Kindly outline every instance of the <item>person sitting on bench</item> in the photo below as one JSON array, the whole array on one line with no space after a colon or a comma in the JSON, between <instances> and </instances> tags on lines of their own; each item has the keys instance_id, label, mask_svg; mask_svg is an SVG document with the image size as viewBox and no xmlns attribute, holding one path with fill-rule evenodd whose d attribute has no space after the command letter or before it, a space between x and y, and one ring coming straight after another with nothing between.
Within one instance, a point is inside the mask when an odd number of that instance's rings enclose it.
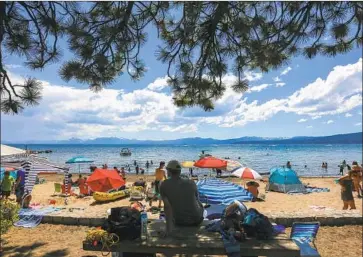
<instances>
[{"instance_id":1,"label":"person sitting on bench","mask_svg":"<svg viewBox=\"0 0 363 257\"><path fill-rule=\"evenodd\" d=\"M181 226L197 226L201 224L203 220L203 214L204 210L202 204L199 199L199 196L196 184L191 180L181 179L181 166L179 162L175 160L171 160L166 167L169 178L160 184L160 194L164 204L164 209L166 221L166 227L165 236L172 232L174 225Z\"/></svg>"}]
</instances>

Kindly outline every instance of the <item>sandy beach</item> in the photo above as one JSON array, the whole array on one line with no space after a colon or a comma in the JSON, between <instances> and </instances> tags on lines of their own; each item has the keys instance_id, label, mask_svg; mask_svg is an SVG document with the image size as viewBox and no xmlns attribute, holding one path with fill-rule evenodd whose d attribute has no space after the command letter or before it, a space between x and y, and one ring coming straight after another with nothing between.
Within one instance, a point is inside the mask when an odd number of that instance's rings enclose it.
<instances>
[{"instance_id":1,"label":"sandy beach","mask_svg":"<svg viewBox=\"0 0 363 257\"><path fill-rule=\"evenodd\" d=\"M82 243L89 227L41 224L38 227L31 229L13 227L2 239L5 239L4 250L4 256L14 257L29 256L40 256L44 257L57 256L102 256L101 253L93 252L87 252L82 250ZM335 178L301 178L302 182L312 186L329 188L331 192L315 193L300 195L290 195L281 193L269 192L265 193L265 183L260 182L260 192L266 195L266 202L247 202L246 206L255 208L267 216L279 213L301 215L314 212L319 213L331 210L341 210L342 204L340 197L340 187L334 182ZM362 233L361 226L344 226L340 227L321 227L317 239L317 245L322 257L342 256L353 257L362 255ZM107 209L118 206L126 206L130 204L129 198L101 204L95 202L92 197L78 198L75 196L70 196L67 208L81 208L81 210L67 211L67 216L98 217L105 217ZM58 196L53 196L54 190L54 182L61 182L64 175L40 175L46 182L35 186L33 192L33 198L32 203L38 203L41 205L47 205L50 199L56 200L56 206L64 206L64 197ZM357 206L357 210L351 211L362 213L362 201L355 196L355 201ZM135 180L141 176L129 175L127 178L127 185L131 185ZM145 180L149 182L153 181L153 176L142 176ZM226 179L240 184L241 180L235 178ZM24 237L29 233L33 235L24 242ZM150 218L157 218L157 214L153 215L150 214ZM285 233L290 234L290 227ZM77 176L74 174L73 179L75 180Z\"/></svg>"},{"instance_id":2,"label":"sandy beach","mask_svg":"<svg viewBox=\"0 0 363 257\"><path fill-rule=\"evenodd\" d=\"M267 215L281 213L299 213L299 214L315 212L323 212L331 210L342 210L342 202L340 196L340 186L334 182L335 178L301 178L302 182L309 185L324 188L329 188L330 192L315 193L300 195L291 195L274 192L265 192L265 188L266 184L263 182L259 182L260 186L259 192L266 195L265 202L249 202L245 203L247 207L254 208ZM82 216L104 217L107 209L118 206L128 206L130 202L128 198L106 203L96 203L92 197L77 198L75 195L68 198L68 207L74 207L83 208L85 210L77 211L78 215L82 212ZM48 205L49 200L53 199L57 201L56 205L64 206L64 197L58 196L52 196L54 192L54 182L60 182L64 179L62 175L40 175L40 178L44 178L46 182L42 184L35 185L32 194L33 198L32 202L44 205ZM354 193L357 210L352 211L362 213L362 199L357 198L356 194ZM130 185L141 176L131 175L127 175L127 185ZM155 178L152 176L145 175L141 177L149 183ZM241 180L236 178L229 178L227 179L236 183L241 183ZM76 180L77 174L71 179Z\"/></svg>"}]
</instances>

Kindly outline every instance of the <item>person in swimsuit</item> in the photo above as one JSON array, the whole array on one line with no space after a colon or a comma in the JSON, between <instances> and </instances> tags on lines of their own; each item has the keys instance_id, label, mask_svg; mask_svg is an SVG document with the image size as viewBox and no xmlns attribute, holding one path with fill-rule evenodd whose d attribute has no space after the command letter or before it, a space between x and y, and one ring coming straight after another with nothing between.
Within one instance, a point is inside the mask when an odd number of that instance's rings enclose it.
<instances>
[{"instance_id":1,"label":"person in swimsuit","mask_svg":"<svg viewBox=\"0 0 363 257\"><path fill-rule=\"evenodd\" d=\"M355 160L352 164L352 178L355 191L358 193L358 198L362 198L362 189L360 183L362 179L361 170L361 168Z\"/></svg>"},{"instance_id":2,"label":"person in swimsuit","mask_svg":"<svg viewBox=\"0 0 363 257\"><path fill-rule=\"evenodd\" d=\"M347 210L349 205L350 209L356 209L354 200L353 195L353 191L352 193L353 188L352 171L349 171L347 175L343 176L338 180L341 187L341 198L343 202L343 210Z\"/></svg>"}]
</instances>

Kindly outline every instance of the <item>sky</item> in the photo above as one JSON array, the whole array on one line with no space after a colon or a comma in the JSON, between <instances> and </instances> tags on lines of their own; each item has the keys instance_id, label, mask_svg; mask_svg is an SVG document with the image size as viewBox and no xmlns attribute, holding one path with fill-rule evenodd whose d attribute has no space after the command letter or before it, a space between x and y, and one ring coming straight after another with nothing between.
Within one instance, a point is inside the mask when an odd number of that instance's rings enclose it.
<instances>
[{"instance_id":1,"label":"sky","mask_svg":"<svg viewBox=\"0 0 363 257\"><path fill-rule=\"evenodd\" d=\"M48 66L40 71L29 70L20 56L5 55L4 61L13 82L21 83L25 77L35 77L43 82L43 98L37 107L27 107L20 115L9 115L1 114L1 141L16 142L35 140L63 140L71 138L89 139L100 137L114 137L144 140L148 139L157 140L196 137L223 139L247 136L272 137L319 136L349 133L362 131L362 49L356 48L348 53L331 58L319 56L311 60L301 57L294 58L285 66L267 73L262 73L257 70L245 72L244 77L249 80L250 87L248 91L242 94L237 94L228 87L236 79L232 73L228 74L222 79L227 86L227 90L223 97L217 101L213 112L205 112L199 107L180 109L173 105L170 90L167 84L166 71L167 66L155 59L156 46L160 43L154 30L150 30L148 41L141 51L141 56L147 67L147 72L141 80L134 82L125 74L118 78L115 83L98 93L91 92L86 85L81 85L74 81L64 82L58 74L61 64L72 56L64 39L60 45L64 53L60 62Z\"/></svg>"}]
</instances>

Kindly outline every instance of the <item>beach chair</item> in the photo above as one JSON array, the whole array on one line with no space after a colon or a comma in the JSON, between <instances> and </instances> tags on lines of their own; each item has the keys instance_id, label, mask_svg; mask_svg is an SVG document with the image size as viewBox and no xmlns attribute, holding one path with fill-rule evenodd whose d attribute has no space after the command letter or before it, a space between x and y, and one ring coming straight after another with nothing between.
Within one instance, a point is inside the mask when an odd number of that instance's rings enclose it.
<instances>
[{"instance_id":1,"label":"beach chair","mask_svg":"<svg viewBox=\"0 0 363 257\"><path fill-rule=\"evenodd\" d=\"M59 183L54 183L54 194L58 193L62 193L62 185Z\"/></svg>"},{"instance_id":2,"label":"beach chair","mask_svg":"<svg viewBox=\"0 0 363 257\"><path fill-rule=\"evenodd\" d=\"M132 186L130 192L130 201L139 201L144 199L145 197L145 188L144 188L140 186Z\"/></svg>"},{"instance_id":3,"label":"beach chair","mask_svg":"<svg viewBox=\"0 0 363 257\"><path fill-rule=\"evenodd\" d=\"M300 256L305 257L320 257L320 254L319 254L316 246L314 241L315 239L320 226L320 222L294 222L292 226L290 238L299 246L300 250ZM312 243L313 247L311 245Z\"/></svg>"}]
</instances>

